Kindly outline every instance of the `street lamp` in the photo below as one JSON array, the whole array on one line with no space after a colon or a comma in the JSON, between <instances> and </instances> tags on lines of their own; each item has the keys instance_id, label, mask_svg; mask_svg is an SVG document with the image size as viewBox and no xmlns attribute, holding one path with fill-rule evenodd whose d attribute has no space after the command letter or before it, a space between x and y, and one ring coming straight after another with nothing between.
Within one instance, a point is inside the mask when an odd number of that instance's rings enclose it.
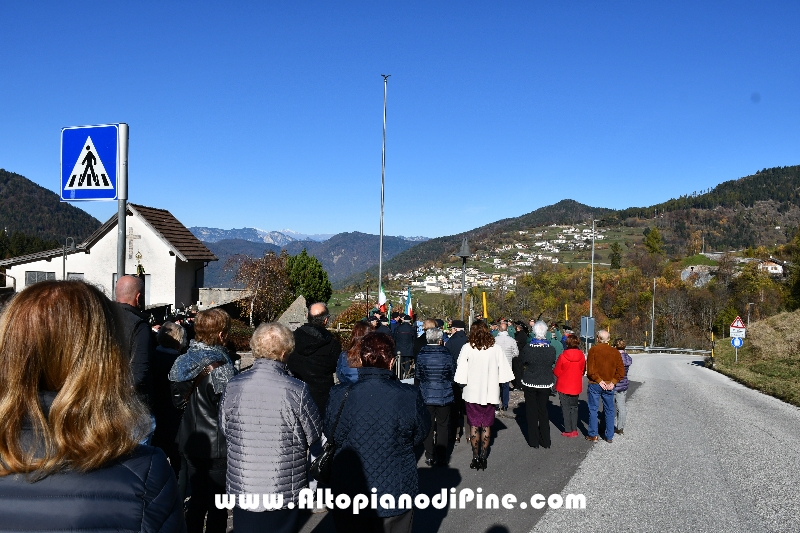
<instances>
[{"instance_id":1,"label":"street lamp","mask_svg":"<svg viewBox=\"0 0 800 533\"><path fill-rule=\"evenodd\" d=\"M75 240L71 237L67 237L64 244L63 249L62 272L62 280L66 280L66 262L67 252L76 252Z\"/></svg>"},{"instance_id":2,"label":"street lamp","mask_svg":"<svg viewBox=\"0 0 800 533\"><path fill-rule=\"evenodd\" d=\"M751 306L753 306L755 304L751 302L747 304L747 326L749 329L750 325L750 316Z\"/></svg>"},{"instance_id":3,"label":"street lamp","mask_svg":"<svg viewBox=\"0 0 800 533\"><path fill-rule=\"evenodd\" d=\"M462 275L461 298L461 320L463 323L465 311L465 270L468 257L471 255L466 236L462 242L461 248L457 256L462 259Z\"/></svg>"}]
</instances>

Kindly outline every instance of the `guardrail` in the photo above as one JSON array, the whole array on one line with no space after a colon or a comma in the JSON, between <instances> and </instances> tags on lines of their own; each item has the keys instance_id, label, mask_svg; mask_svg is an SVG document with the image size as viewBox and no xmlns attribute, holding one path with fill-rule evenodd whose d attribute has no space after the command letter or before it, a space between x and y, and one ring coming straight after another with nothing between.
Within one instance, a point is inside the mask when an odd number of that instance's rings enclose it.
<instances>
[{"instance_id":1,"label":"guardrail","mask_svg":"<svg viewBox=\"0 0 800 533\"><path fill-rule=\"evenodd\" d=\"M629 352L645 353L649 353L653 352L658 353L663 353L681 355L687 355L698 356L711 355L711 350L692 349L684 348L676 348L652 346L644 347L646 346L627 346L625 350Z\"/></svg>"}]
</instances>

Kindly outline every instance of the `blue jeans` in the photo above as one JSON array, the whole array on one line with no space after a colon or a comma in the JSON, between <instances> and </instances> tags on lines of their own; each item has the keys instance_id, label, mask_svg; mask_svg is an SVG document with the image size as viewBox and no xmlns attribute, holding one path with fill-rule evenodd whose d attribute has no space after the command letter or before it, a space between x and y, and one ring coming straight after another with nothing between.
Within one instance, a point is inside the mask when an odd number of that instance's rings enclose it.
<instances>
[{"instance_id":1,"label":"blue jeans","mask_svg":"<svg viewBox=\"0 0 800 533\"><path fill-rule=\"evenodd\" d=\"M509 383L501 383L501 402L503 409L507 409L509 404L510 390Z\"/></svg>"},{"instance_id":2,"label":"blue jeans","mask_svg":"<svg viewBox=\"0 0 800 533\"><path fill-rule=\"evenodd\" d=\"M613 439L615 418L614 395L613 389L609 391L605 390L598 384L594 383L588 384L587 401L589 409L589 417L588 436L593 437L598 435L598 411L601 399L602 399L605 421L605 439L609 440Z\"/></svg>"}]
</instances>

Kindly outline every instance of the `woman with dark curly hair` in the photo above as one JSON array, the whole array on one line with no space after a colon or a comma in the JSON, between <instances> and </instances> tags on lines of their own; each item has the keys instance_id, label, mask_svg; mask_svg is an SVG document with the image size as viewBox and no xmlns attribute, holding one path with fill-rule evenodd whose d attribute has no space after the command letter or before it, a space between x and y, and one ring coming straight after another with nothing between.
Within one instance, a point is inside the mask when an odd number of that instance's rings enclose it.
<instances>
[{"instance_id":1,"label":"woman with dark curly hair","mask_svg":"<svg viewBox=\"0 0 800 533\"><path fill-rule=\"evenodd\" d=\"M473 458L469 468L486 470L491 427L494 422L495 408L500 402L500 384L512 381L514 377L513 372L503 351L496 343L485 322L479 321L473 324L469 336L469 343L464 345L458 359L455 382L465 385L462 395L466 405L467 420L470 426L470 440L473 452Z\"/></svg>"},{"instance_id":2,"label":"woman with dark curly hair","mask_svg":"<svg viewBox=\"0 0 800 533\"><path fill-rule=\"evenodd\" d=\"M381 502L377 509L365 509L356 515L349 509L333 508L333 519L337 532L407 532L412 530L413 511L410 501L420 492L414 446L422 443L430 428L430 418L418 387L400 382L391 369L395 361L395 343L389 335L379 332L371 332L362 338L359 348L360 364L358 380L353 385L341 384L332 387L324 418L324 433L337 444L332 467L330 483L334 495L347 494L351 498L377 490Z\"/></svg>"}]
</instances>

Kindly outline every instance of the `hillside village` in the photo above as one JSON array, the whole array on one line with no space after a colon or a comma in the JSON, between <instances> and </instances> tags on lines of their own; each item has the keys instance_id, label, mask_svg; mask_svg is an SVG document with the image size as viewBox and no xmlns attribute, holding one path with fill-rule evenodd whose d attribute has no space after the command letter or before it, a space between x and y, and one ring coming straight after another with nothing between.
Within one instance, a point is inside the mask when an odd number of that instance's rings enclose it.
<instances>
[{"instance_id":1,"label":"hillside village","mask_svg":"<svg viewBox=\"0 0 800 533\"><path fill-rule=\"evenodd\" d=\"M531 268L537 264L558 264L583 268L590 264L593 237L595 246L595 265L597 269L608 268L608 250L610 242L619 242L631 250L642 240L640 228L592 228L590 224L552 225L509 232L496 241L476 243L477 249L467 262L464 278L466 291L475 286L493 290L514 291L517 277L531 272ZM395 297L403 301L409 288L415 293L450 295L460 294L462 289L462 270L460 260L453 255L453 262L448 264L431 264L410 271L384 274L389 285L400 289L386 292L390 298ZM709 264L698 264L686 265L681 271L681 280L690 282L697 287L705 286L712 278L717 269L716 265L724 256L725 252L705 252L698 255L705 257ZM788 263L773 258L763 259L739 256L733 251L732 259L737 266L758 261L758 269L776 278L784 277L788 272ZM367 296L364 291L353 293L352 301L364 300ZM732 277L736 277L741 273L736 268Z\"/></svg>"},{"instance_id":2,"label":"hillside village","mask_svg":"<svg viewBox=\"0 0 800 533\"><path fill-rule=\"evenodd\" d=\"M512 237L516 242L496 245L481 242L482 246L493 246L488 249L478 249L467 263L465 279L466 287L480 286L492 289L496 288L512 290L516 283L516 277L527 272L535 262L545 262L553 264L575 262L577 252L583 251L590 252L594 236L595 242L604 240L607 229L594 229L585 224L569 225L553 225L547 227L515 231ZM388 274L387 278L403 285L418 289L423 289L427 293L455 294L461 291L462 269L460 265L439 267L432 265L425 268L403 273Z\"/></svg>"}]
</instances>

